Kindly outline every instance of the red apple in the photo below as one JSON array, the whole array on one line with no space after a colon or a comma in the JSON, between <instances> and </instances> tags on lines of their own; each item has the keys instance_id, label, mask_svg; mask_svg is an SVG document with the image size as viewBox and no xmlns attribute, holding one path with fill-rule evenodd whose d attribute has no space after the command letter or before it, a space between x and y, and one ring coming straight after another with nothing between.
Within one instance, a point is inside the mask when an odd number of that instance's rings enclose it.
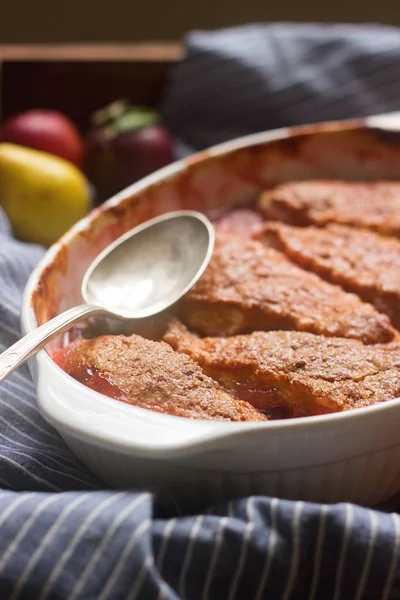
<instances>
[{"instance_id":1,"label":"red apple","mask_svg":"<svg viewBox=\"0 0 400 600\"><path fill-rule=\"evenodd\" d=\"M100 202L110 197L119 191L156 170L170 163L174 160L173 144L169 133L164 126L160 123L158 114L152 109L132 107L123 102L116 102L95 114L93 118L94 126L86 138L85 169L87 176L97 190L97 197Z\"/></svg>"},{"instance_id":2,"label":"red apple","mask_svg":"<svg viewBox=\"0 0 400 600\"><path fill-rule=\"evenodd\" d=\"M50 153L65 159L79 167L82 167L84 147L80 133L72 121L61 113L51 110L31 110L9 118L2 126L0 130L0 140Z\"/></svg>"}]
</instances>

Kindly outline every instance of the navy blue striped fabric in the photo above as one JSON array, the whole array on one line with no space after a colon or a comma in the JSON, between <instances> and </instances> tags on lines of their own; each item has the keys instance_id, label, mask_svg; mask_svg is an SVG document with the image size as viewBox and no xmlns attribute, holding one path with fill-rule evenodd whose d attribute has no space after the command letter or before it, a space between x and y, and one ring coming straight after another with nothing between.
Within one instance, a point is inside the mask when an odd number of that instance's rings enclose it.
<instances>
[{"instance_id":1,"label":"navy blue striped fabric","mask_svg":"<svg viewBox=\"0 0 400 600\"><path fill-rule=\"evenodd\" d=\"M348 504L327 506L263 497L246 498L211 508L200 515L158 514L154 498L145 490L107 490L74 456L57 433L40 417L35 400L35 389L25 364L0 386L0 600L106 599L193 600L249 599L310 600L400 600L400 498L394 498L376 511ZM273 25L212 33L195 33L188 37L188 58L175 70L164 107L174 131L188 146L204 146L239 134L304 120L307 114L317 119L397 108L395 65L400 54L400 34L392 29ZM15 241L0 209L0 352L20 336L19 317L22 291L30 271L44 252L41 248ZM366 80L353 83L355 68ZM368 90L358 101L353 91ZM342 109L337 105L339 97L346 99Z\"/></svg>"},{"instance_id":2,"label":"navy blue striped fabric","mask_svg":"<svg viewBox=\"0 0 400 600\"><path fill-rule=\"evenodd\" d=\"M236 28L213 32L193 32L186 38L187 56L174 71L163 105L163 116L169 128L190 146L199 149L246 134L290 125L370 115L400 109L400 29L373 25L338 25L277 23Z\"/></svg>"}]
</instances>

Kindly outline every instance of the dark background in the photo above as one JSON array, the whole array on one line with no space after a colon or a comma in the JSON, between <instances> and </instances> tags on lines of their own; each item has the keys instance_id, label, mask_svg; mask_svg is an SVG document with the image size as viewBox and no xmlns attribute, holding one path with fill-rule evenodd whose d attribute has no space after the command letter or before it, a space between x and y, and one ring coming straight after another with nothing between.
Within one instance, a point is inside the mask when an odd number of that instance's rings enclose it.
<instances>
[{"instance_id":1,"label":"dark background","mask_svg":"<svg viewBox=\"0 0 400 600\"><path fill-rule=\"evenodd\" d=\"M106 41L178 40L190 29L211 29L257 21L377 22L396 25L400 25L400 3L395 0L338 0L330 2L299 0L142 0L66 0L0 0L0 43Z\"/></svg>"}]
</instances>

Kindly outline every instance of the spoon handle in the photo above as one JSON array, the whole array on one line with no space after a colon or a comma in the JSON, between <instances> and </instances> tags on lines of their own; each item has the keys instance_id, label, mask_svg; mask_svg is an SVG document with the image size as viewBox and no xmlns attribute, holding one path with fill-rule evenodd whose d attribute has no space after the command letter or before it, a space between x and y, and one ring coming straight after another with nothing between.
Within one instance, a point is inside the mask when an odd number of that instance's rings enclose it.
<instances>
[{"instance_id":1,"label":"spoon handle","mask_svg":"<svg viewBox=\"0 0 400 600\"><path fill-rule=\"evenodd\" d=\"M0 383L21 364L40 349L48 342L61 333L67 330L74 324L85 319L94 314L105 313L104 309L93 305L83 304L72 308L64 312L45 323L30 333L23 337L0 355Z\"/></svg>"}]
</instances>

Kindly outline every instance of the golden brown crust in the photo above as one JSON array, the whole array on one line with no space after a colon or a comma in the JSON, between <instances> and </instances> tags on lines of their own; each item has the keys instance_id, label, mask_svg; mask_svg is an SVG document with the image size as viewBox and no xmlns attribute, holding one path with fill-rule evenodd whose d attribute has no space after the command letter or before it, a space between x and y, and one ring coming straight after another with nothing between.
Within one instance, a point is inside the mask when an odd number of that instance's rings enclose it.
<instances>
[{"instance_id":1,"label":"golden brown crust","mask_svg":"<svg viewBox=\"0 0 400 600\"><path fill-rule=\"evenodd\" d=\"M387 235L400 236L400 183L396 182L358 183L334 181L305 181L280 185L273 189L264 192L259 199L258 206L267 219L276 220L299 226L312 225L322 226L331 223L337 223L375 230Z\"/></svg>"},{"instance_id":2,"label":"golden brown crust","mask_svg":"<svg viewBox=\"0 0 400 600\"><path fill-rule=\"evenodd\" d=\"M328 336L355 338L367 343L385 343L395 338L396 334L387 317L368 304L364 303L355 295L344 292L340 287L329 284L316 275L300 268L291 262L280 252L264 246L261 242L237 237L219 235L217 239L213 256L203 276L181 303L180 314L183 321L191 328L205 335L231 335L259 330L300 330Z\"/></svg>"},{"instance_id":3,"label":"golden brown crust","mask_svg":"<svg viewBox=\"0 0 400 600\"><path fill-rule=\"evenodd\" d=\"M367 406L400 396L400 344L394 343L384 346L365 346L359 341L325 337L302 332L287 332L283 331L261 332L227 338L199 338L193 335L179 322L172 321L163 338L177 351L184 352L201 365L205 372L239 397L254 398L253 404L268 414L270 404L281 405L287 409L289 416L302 416L341 411ZM245 392L244 396L239 393L242 388ZM257 394L258 389L262 391L261 395Z\"/></svg>"},{"instance_id":4,"label":"golden brown crust","mask_svg":"<svg viewBox=\"0 0 400 600\"><path fill-rule=\"evenodd\" d=\"M309 227L303 228L276 223L266 223L257 234L257 239L285 253L287 257L301 267L312 271L328 281L340 285L346 290L358 294L363 300L373 303L379 311L387 314L396 328L400 328L400 241L394 238L386 238L373 232L340 225L330 225L324 228Z\"/></svg>"},{"instance_id":5,"label":"golden brown crust","mask_svg":"<svg viewBox=\"0 0 400 600\"><path fill-rule=\"evenodd\" d=\"M257 412L250 404L235 399L220 387L220 385L205 375L200 367L186 355L175 352L166 343L150 341L136 335L128 337L107 335L88 340L84 340L72 343L56 359L65 371L78 380L92 388L114 398L151 410L189 418L207 419L231 421L256 421L265 420L264 416Z\"/></svg>"}]
</instances>

